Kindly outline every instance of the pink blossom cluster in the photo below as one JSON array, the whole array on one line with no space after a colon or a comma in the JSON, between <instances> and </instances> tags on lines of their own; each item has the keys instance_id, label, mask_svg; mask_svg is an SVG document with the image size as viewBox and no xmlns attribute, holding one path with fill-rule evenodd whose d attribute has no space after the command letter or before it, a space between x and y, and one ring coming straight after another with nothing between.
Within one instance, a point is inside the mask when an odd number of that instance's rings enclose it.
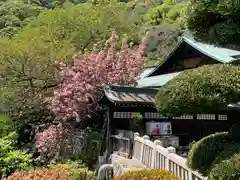
<instances>
[{"instance_id":1,"label":"pink blossom cluster","mask_svg":"<svg viewBox=\"0 0 240 180\"><path fill-rule=\"evenodd\" d=\"M36 136L36 146L37 150L40 154L43 157L52 159L50 158L52 158L56 155L58 143L59 145L61 140L62 142L63 137L64 129L61 123L57 124L59 125L50 125L47 129L42 132L38 133Z\"/></svg>"},{"instance_id":2,"label":"pink blossom cluster","mask_svg":"<svg viewBox=\"0 0 240 180\"><path fill-rule=\"evenodd\" d=\"M68 155L73 153L74 150L73 147L75 140L79 138L84 136L84 131L82 130L76 130L72 124L70 123L66 123L66 122L63 124L59 122L56 122L59 124L53 124L51 125L46 129L42 132L38 133L36 136L36 148L38 152L42 158L45 158L45 160L50 160L54 158L56 159L61 158Z\"/></svg>"},{"instance_id":3,"label":"pink blossom cluster","mask_svg":"<svg viewBox=\"0 0 240 180\"><path fill-rule=\"evenodd\" d=\"M107 43L108 45L105 49L99 52L94 48L91 54L85 54L80 57L73 56L73 65L69 67L63 63L59 63L59 74L63 82L54 91L53 97L47 99L49 107L55 114L58 119L67 120L77 118L83 119L84 116L89 116L94 109L99 96L105 86L113 84L130 84L134 83L138 74L141 70L143 63L142 57L145 49L145 40L144 38L136 51L128 47L126 39L122 40L121 50L117 52L116 47L117 36L115 32L113 32L111 37Z\"/></svg>"}]
</instances>

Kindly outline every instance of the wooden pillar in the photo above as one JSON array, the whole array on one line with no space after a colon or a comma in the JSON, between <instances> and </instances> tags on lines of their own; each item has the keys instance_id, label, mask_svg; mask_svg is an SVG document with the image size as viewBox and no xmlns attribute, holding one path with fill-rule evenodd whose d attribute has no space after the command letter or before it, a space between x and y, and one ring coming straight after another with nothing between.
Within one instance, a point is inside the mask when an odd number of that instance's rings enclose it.
<instances>
[{"instance_id":1,"label":"wooden pillar","mask_svg":"<svg viewBox=\"0 0 240 180\"><path fill-rule=\"evenodd\" d=\"M113 141L111 137L112 137L113 134L114 136L115 130L114 125L113 110L110 106L108 113L109 113L108 116L108 121L109 137L109 141L110 139L109 144L109 153L112 154L113 152Z\"/></svg>"},{"instance_id":2,"label":"wooden pillar","mask_svg":"<svg viewBox=\"0 0 240 180\"><path fill-rule=\"evenodd\" d=\"M110 155L113 153L113 148L112 139L111 137L114 130L112 124L113 126L112 119L113 121L113 116L112 109L109 107L105 109L108 111L106 111L107 125L107 133L106 137L107 145L106 150L107 148L107 159L109 160ZM107 163L109 163L108 161Z\"/></svg>"},{"instance_id":3,"label":"wooden pillar","mask_svg":"<svg viewBox=\"0 0 240 180\"><path fill-rule=\"evenodd\" d=\"M142 124L141 128L142 126L142 130L140 134L141 136L142 134L142 136L146 134L146 124L147 120L145 116L145 112L141 112L143 119Z\"/></svg>"}]
</instances>

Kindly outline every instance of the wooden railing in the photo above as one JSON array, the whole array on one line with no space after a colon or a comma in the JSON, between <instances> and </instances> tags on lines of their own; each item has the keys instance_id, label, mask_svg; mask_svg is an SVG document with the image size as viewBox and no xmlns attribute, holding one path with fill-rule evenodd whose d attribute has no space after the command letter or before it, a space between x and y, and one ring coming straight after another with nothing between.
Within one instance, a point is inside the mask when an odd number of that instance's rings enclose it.
<instances>
[{"instance_id":1,"label":"wooden railing","mask_svg":"<svg viewBox=\"0 0 240 180\"><path fill-rule=\"evenodd\" d=\"M134 136L133 157L131 158L136 159L146 166L147 168L152 169L158 169L167 170L173 173L181 178L181 180L207 180L207 177L202 176L202 175L195 171L192 171L186 164L186 159L176 154L176 149L172 147L165 148L160 145L162 145L161 141L157 140L153 141L155 142L150 141L149 136L146 135L142 137L139 137L139 133L135 133Z\"/></svg>"}]
</instances>

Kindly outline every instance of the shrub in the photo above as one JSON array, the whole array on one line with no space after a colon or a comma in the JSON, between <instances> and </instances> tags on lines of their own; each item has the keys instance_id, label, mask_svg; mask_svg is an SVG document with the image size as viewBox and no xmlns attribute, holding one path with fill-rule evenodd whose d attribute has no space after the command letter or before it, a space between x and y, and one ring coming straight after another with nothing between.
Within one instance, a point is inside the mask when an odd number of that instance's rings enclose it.
<instances>
[{"instance_id":1,"label":"shrub","mask_svg":"<svg viewBox=\"0 0 240 180\"><path fill-rule=\"evenodd\" d=\"M94 177L94 173L89 171L88 172L86 168L78 168L72 163L70 164L62 164L52 165L47 168L37 169L30 170L27 174L25 174L22 172L16 172L12 174L12 175L8 177L8 180L23 180L21 179L28 180L36 179L43 180L86 180L90 180Z\"/></svg>"},{"instance_id":2,"label":"shrub","mask_svg":"<svg viewBox=\"0 0 240 180\"><path fill-rule=\"evenodd\" d=\"M240 139L240 130L239 132L240 128L240 124L236 124L232 126L229 131L229 136L234 140L235 140L239 141Z\"/></svg>"},{"instance_id":3,"label":"shrub","mask_svg":"<svg viewBox=\"0 0 240 180\"><path fill-rule=\"evenodd\" d=\"M240 81L240 70L239 66L228 65L224 64L216 64L214 65L205 65L200 67L185 71L181 73L159 89L156 98L156 106L159 113L165 116L179 116L183 114L192 114L201 112L204 113L218 111L227 107L230 103L239 101L240 89L239 90Z\"/></svg>"},{"instance_id":4,"label":"shrub","mask_svg":"<svg viewBox=\"0 0 240 180\"><path fill-rule=\"evenodd\" d=\"M2 156L3 155L0 155L0 159L1 165L0 163L0 168L2 175L7 176L14 172L16 170L28 171L31 167L32 162L31 157L33 157L29 154L25 152L18 150L14 150L16 151L11 151L7 153Z\"/></svg>"},{"instance_id":5,"label":"shrub","mask_svg":"<svg viewBox=\"0 0 240 180\"><path fill-rule=\"evenodd\" d=\"M67 169L68 171L69 173L70 171L69 178L67 180L85 180L92 179L94 176L94 172L88 170L85 166L81 161L67 161L67 162L63 164L59 164L48 166L51 168Z\"/></svg>"},{"instance_id":6,"label":"shrub","mask_svg":"<svg viewBox=\"0 0 240 180\"><path fill-rule=\"evenodd\" d=\"M2 138L0 138L0 177L3 176L7 176L14 172L14 171L19 170L24 171L28 171L30 168L32 164L32 160L31 159L32 155L25 152L24 151L16 150L15 145L17 137L17 134L14 132L10 133L9 134L9 135Z\"/></svg>"},{"instance_id":7,"label":"shrub","mask_svg":"<svg viewBox=\"0 0 240 180\"><path fill-rule=\"evenodd\" d=\"M212 168L213 167L217 164L218 164L224 160L226 160L230 158L235 154L239 154L240 152L240 143L233 143L229 142L231 143L226 144L224 149L216 158L212 164Z\"/></svg>"},{"instance_id":8,"label":"shrub","mask_svg":"<svg viewBox=\"0 0 240 180\"><path fill-rule=\"evenodd\" d=\"M187 26L190 31L194 32L198 39L207 41L211 43L217 43L223 45L239 45L240 30L239 21L239 1L189 1L189 6L191 10L189 13L189 16L187 16ZM232 4L228 6L225 5L229 2Z\"/></svg>"},{"instance_id":9,"label":"shrub","mask_svg":"<svg viewBox=\"0 0 240 180\"><path fill-rule=\"evenodd\" d=\"M6 179L11 180L23 180L21 179L28 180L37 179L41 180L45 179L52 180L67 180L70 174L67 169L63 168L55 167L54 167L47 169L48 168L38 169L32 170L25 174L22 172L16 172L11 175L13 176L10 176Z\"/></svg>"},{"instance_id":10,"label":"shrub","mask_svg":"<svg viewBox=\"0 0 240 180\"><path fill-rule=\"evenodd\" d=\"M171 173L167 171L157 170L144 170L140 171L131 171L127 172L121 176L115 177L114 176L114 180L141 180L147 178L149 180L157 180L155 179L162 180L180 180L180 178Z\"/></svg>"},{"instance_id":11,"label":"shrub","mask_svg":"<svg viewBox=\"0 0 240 180\"><path fill-rule=\"evenodd\" d=\"M232 157L219 163L215 165L211 171L209 176L209 180L239 180L240 178L240 154L234 154Z\"/></svg>"},{"instance_id":12,"label":"shrub","mask_svg":"<svg viewBox=\"0 0 240 180\"><path fill-rule=\"evenodd\" d=\"M188 155L187 162L188 166L194 170L197 170L204 175L207 175L212 164L217 156L223 151L226 146L226 144L230 143L230 139L228 135L228 133L222 132L221 133L217 133L209 135L210 136L205 137L194 144L193 144L191 149L190 150Z\"/></svg>"},{"instance_id":13,"label":"shrub","mask_svg":"<svg viewBox=\"0 0 240 180\"><path fill-rule=\"evenodd\" d=\"M12 120L11 122L8 117L4 115L1 115L0 113L0 138L4 136L7 136L13 128Z\"/></svg>"}]
</instances>

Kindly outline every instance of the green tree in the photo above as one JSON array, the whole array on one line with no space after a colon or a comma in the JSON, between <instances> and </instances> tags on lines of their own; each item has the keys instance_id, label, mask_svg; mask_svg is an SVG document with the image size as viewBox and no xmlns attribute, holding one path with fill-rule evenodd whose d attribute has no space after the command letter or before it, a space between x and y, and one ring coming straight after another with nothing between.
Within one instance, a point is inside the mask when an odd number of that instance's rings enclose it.
<instances>
[{"instance_id":1,"label":"green tree","mask_svg":"<svg viewBox=\"0 0 240 180\"><path fill-rule=\"evenodd\" d=\"M146 63L148 63L152 60L156 60L154 61L157 62L158 65L163 60L165 56L167 56L177 42L180 32L176 29L172 27L167 24L159 24L161 25L146 26L145 30L143 31L145 35L146 31L147 32L146 41L147 39L147 44L148 44L145 51L145 54L147 58ZM161 60L160 62L158 61Z\"/></svg>"},{"instance_id":2,"label":"green tree","mask_svg":"<svg viewBox=\"0 0 240 180\"><path fill-rule=\"evenodd\" d=\"M188 20L187 24L189 29L193 31L197 37L203 40L208 41L215 43L226 45L230 44L239 45L240 30L240 26L239 22L240 18L240 4L238 0L233 0L211 1L198 1L192 0L190 4L191 10L189 13Z\"/></svg>"},{"instance_id":3,"label":"green tree","mask_svg":"<svg viewBox=\"0 0 240 180\"><path fill-rule=\"evenodd\" d=\"M74 5L87 2L89 0L30 0L31 4L34 4L39 6L44 7L48 9L61 8L66 6L66 4L73 5Z\"/></svg>"},{"instance_id":4,"label":"green tree","mask_svg":"<svg viewBox=\"0 0 240 180\"><path fill-rule=\"evenodd\" d=\"M154 7L162 3L160 2L162 1L156 0L129 0L129 2L127 4L128 10L132 12L131 17L133 19L138 20L140 19L142 21L144 16L148 11L149 9ZM141 22L142 25L143 22Z\"/></svg>"},{"instance_id":5,"label":"green tree","mask_svg":"<svg viewBox=\"0 0 240 180\"><path fill-rule=\"evenodd\" d=\"M11 36L21 29L24 25L26 25L29 19L33 17L35 17L44 9L40 7L35 5L33 5L28 3L20 0L8 0L1 3L0 4L0 36Z\"/></svg>"},{"instance_id":6,"label":"green tree","mask_svg":"<svg viewBox=\"0 0 240 180\"><path fill-rule=\"evenodd\" d=\"M60 60L64 62L68 61L74 52L78 52L82 53L87 50L91 50L94 44L100 41L99 47L109 38L110 33L114 28L120 36L128 36L130 41L135 41L138 37L136 31L137 26L128 21L128 15L126 12L125 4L116 2L106 3L104 2L94 6L88 3L81 4L70 8L51 10L41 13L37 19L32 21L18 34L11 39L2 39L0 42L1 46L0 55L0 64L1 76L5 83L12 86L11 89L20 89L16 86L24 87L24 90L31 88L31 89L35 88L34 93L39 92L35 89L41 90L54 85L57 81L55 77L55 71L54 62Z\"/></svg>"},{"instance_id":7,"label":"green tree","mask_svg":"<svg viewBox=\"0 0 240 180\"><path fill-rule=\"evenodd\" d=\"M145 15L144 17L144 21L148 24L154 25L158 25L163 23L168 24L172 26L177 29L181 29L185 28L185 18L187 17L188 7L188 2L185 1L181 2L182 1L179 2L175 0L164 0L162 4L151 8L148 11Z\"/></svg>"},{"instance_id":8,"label":"green tree","mask_svg":"<svg viewBox=\"0 0 240 180\"><path fill-rule=\"evenodd\" d=\"M185 17L187 14L187 2L178 2L174 0L169 1L165 0L161 3L159 2L154 4L150 4L145 10L141 17L142 23L140 33L144 32L145 34L147 31L147 41L148 45L145 52L146 58L146 65L154 65L161 63L165 56L170 52L177 41L178 36L180 35L182 30L185 26Z\"/></svg>"}]
</instances>

